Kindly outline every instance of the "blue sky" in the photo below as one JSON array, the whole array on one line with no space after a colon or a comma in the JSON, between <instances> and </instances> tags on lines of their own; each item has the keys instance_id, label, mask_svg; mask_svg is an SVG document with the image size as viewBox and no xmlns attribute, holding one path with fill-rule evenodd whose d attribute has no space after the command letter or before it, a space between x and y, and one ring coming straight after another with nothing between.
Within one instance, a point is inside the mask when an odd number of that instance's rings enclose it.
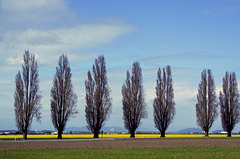
<instances>
[{"instance_id":1,"label":"blue sky","mask_svg":"<svg viewBox=\"0 0 240 159\"><path fill-rule=\"evenodd\" d=\"M110 119L106 122L106 126L118 126L123 127L122 115L121 88L126 76L127 70L131 70L133 62L139 61L143 71L143 81L146 101L148 108L148 118L142 120L141 130L156 130L154 125L152 103L155 96L156 75L159 67L171 66L174 84L176 108L175 118L168 131L172 131L190 127L197 127L195 113L196 96L202 70L206 68L211 69L215 79L217 95L221 89L222 79L226 71L235 71L239 81L240 77L240 2L236 0L216 0L210 1L174 0L170 1L152 0L148 1L142 0L117 1L105 0L98 1L56 0L0 0L0 86L0 129L16 129L15 122L13 100L15 85L14 81L17 71L21 69L22 57L26 49L35 54L39 65L40 83L42 97L42 118L41 123L33 122L31 129L54 129L50 117L50 91L58 59L61 54L68 54L72 70L72 78L74 89L78 96L78 106L79 114L68 122L67 127L74 126L82 127L86 125L84 108L85 104L85 89L84 82L87 76L87 72L94 63L94 59L103 54L106 59L108 80L113 101L112 113ZM220 116L211 129L221 129ZM233 131L240 131L239 123Z\"/></svg>"}]
</instances>

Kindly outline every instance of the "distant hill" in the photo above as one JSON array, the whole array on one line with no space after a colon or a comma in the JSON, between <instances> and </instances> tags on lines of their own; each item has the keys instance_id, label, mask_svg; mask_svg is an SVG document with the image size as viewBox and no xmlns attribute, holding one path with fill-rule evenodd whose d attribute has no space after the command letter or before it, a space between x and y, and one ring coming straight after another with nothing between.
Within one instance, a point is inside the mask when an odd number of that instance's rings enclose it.
<instances>
[{"instance_id":1,"label":"distant hill","mask_svg":"<svg viewBox=\"0 0 240 159\"><path fill-rule=\"evenodd\" d=\"M200 128L185 128L187 129L182 129L178 131L168 131L165 133L170 134L182 134L199 133L204 133L204 131ZM121 127L113 126L104 126L101 131L104 131L104 133L111 132L128 132L127 130ZM86 128L88 127L85 126L81 127L68 127L63 131L71 132L69 131L75 132L79 132L92 133ZM29 134L40 133L48 133L55 132L58 130L40 130L36 132L35 130L29 130L28 132ZM12 134L19 133L18 130L0 130L0 134ZM155 132L159 132L156 130L150 130L142 128L142 129L136 131L139 132L144 133ZM218 129L220 130L215 130L209 132L212 133L220 133L224 130Z\"/></svg>"},{"instance_id":2,"label":"distant hill","mask_svg":"<svg viewBox=\"0 0 240 159\"><path fill-rule=\"evenodd\" d=\"M110 127L106 127L108 126L104 127L100 130L106 132L127 132L127 130L123 128L114 126ZM64 130L66 131L80 131L89 132L88 128L85 126L83 127L69 127Z\"/></svg>"},{"instance_id":3,"label":"distant hill","mask_svg":"<svg viewBox=\"0 0 240 159\"><path fill-rule=\"evenodd\" d=\"M68 127L63 131L89 131L86 126L84 127Z\"/></svg>"},{"instance_id":4,"label":"distant hill","mask_svg":"<svg viewBox=\"0 0 240 159\"><path fill-rule=\"evenodd\" d=\"M221 130L215 130L211 132L213 133L220 133L224 131L225 130L219 129Z\"/></svg>"},{"instance_id":5,"label":"distant hill","mask_svg":"<svg viewBox=\"0 0 240 159\"><path fill-rule=\"evenodd\" d=\"M0 130L0 135L6 135L6 134L10 135L14 134L18 132L17 130Z\"/></svg>"},{"instance_id":6,"label":"distant hill","mask_svg":"<svg viewBox=\"0 0 240 159\"><path fill-rule=\"evenodd\" d=\"M111 127L103 127L102 131L107 132L127 132L127 130L123 128L119 127L114 126L116 127L113 126Z\"/></svg>"},{"instance_id":7,"label":"distant hill","mask_svg":"<svg viewBox=\"0 0 240 159\"><path fill-rule=\"evenodd\" d=\"M175 132L171 132L171 133L182 134L197 133L201 133L204 131L202 129L198 128L185 128L187 129L183 129Z\"/></svg>"}]
</instances>

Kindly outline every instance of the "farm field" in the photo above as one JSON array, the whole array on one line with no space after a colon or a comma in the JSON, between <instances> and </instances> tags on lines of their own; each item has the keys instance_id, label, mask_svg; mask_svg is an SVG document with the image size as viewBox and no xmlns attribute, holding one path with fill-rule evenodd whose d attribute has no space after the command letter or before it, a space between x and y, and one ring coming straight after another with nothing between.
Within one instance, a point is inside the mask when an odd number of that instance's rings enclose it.
<instances>
[{"instance_id":1,"label":"farm field","mask_svg":"<svg viewBox=\"0 0 240 159\"><path fill-rule=\"evenodd\" d=\"M115 139L111 138L99 139L82 139L44 140L32 140L22 141L24 140L12 141L7 140L3 141L0 141L0 158L70 158L240 158L240 138L213 138L166 138L162 139L158 138L126 139Z\"/></svg>"},{"instance_id":2,"label":"farm field","mask_svg":"<svg viewBox=\"0 0 240 159\"><path fill-rule=\"evenodd\" d=\"M239 147L177 147L151 148L148 147L144 148L85 148L63 149L37 149L17 150L13 150L1 151L0 158L17 159L28 158L37 158L42 159L51 158L55 158L59 159L64 158L82 158L80 159L89 158L116 158L129 159L133 158L144 159L148 158L152 159L157 158L177 158L182 159L180 158L186 159L190 158L192 159L197 158L201 159L203 158L220 159L218 158L225 159L235 159L239 158L240 154Z\"/></svg>"},{"instance_id":3,"label":"farm field","mask_svg":"<svg viewBox=\"0 0 240 159\"><path fill-rule=\"evenodd\" d=\"M166 138L193 138L204 137L204 134L166 134ZM63 138L68 139L86 139L93 138L93 134L63 134ZM99 134L99 138L129 138L130 136L130 134ZM56 139L57 137L57 135L28 135L28 139ZM15 138L17 139L21 139L24 137L21 135L0 135L0 140L3 139L15 140ZM159 138L160 136L160 134L136 134L136 138ZM227 137L227 135L217 134L210 134L209 137ZM232 135L232 137L240 137L240 134L236 134L238 135Z\"/></svg>"}]
</instances>

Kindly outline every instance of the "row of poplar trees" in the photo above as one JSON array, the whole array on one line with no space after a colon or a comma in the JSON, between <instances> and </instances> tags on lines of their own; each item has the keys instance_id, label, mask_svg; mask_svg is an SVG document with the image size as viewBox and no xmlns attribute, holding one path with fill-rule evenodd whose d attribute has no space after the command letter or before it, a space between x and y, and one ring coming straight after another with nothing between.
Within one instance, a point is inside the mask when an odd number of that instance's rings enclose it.
<instances>
[{"instance_id":1,"label":"row of poplar trees","mask_svg":"<svg viewBox=\"0 0 240 159\"><path fill-rule=\"evenodd\" d=\"M237 83L235 73L227 73L223 80L223 93L220 91L219 104L216 99L214 80L210 70L202 72L202 79L199 85L196 108L197 123L206 133L208 137L208 132L217 116L217 108L220 103L223 129L229 133L228 136L231 136L231 132L239 118L239 109ZM40 94L38 67L34 54L30 54L28 49L23 56L22 73L19 70L15 78L16 88L14 98L15 115L17 128L23 133L23 139L27 139L27 133L30 128L33 118L36 117L39 122L41 118L41 106L40 101L42 97ZM85 114L88 129L94 134L94 138L98 138L101 129L111 114L112 104L112 99L110 96L110 89L108 85L106 64L104 56L99 56L95 61L91 71L89 70L87 74L87 79L85 82L86 99ZM51 91L51 117L53 125L58 132L58 139L62 139L62 134L69 119L78 113L77 108L77 96L74 92L71 80L71 71L70 64L66 55L61 55L58 61ZM135 137L135 132L141 123L141 118L147 118L147 109L144 97L144 93L142 75L142 71L139 62L134 62L132 69L132 74L127 70L126 79L122 87L122 95L123 115L124 125L131 135L131 137ZM161 70L160 67L157 73L156 88L156 96L153 102L155 127L160 131L161 137L165 137L165 133L168 127L172 123L175 113L175 108L173 84L170 65Z\"/></svg>"},{"instance_id":2,"label":"row of poplar trees","mask_svg":"<svg viewBox=\"0 0 240 159\"><path fill-rule=\"evenodd\" d=\"M239 121L240 108L238 86L235 72L230 73L226 71L225 77L223 77L223 83L222 87L223 89L219 94L219 100L218 102L217 97L215 91L215 85L214 78L210 69L207 69L202 72L198 90L197 98L196 111L197 123L205 132L205 136L209 136L209 131L217 117L218 117L218 107L220 104L220 110L222 126L223 130L227 131L228 135L226 136L231 137L231 133L235 126Z\"/></svg>"}]
</instances>

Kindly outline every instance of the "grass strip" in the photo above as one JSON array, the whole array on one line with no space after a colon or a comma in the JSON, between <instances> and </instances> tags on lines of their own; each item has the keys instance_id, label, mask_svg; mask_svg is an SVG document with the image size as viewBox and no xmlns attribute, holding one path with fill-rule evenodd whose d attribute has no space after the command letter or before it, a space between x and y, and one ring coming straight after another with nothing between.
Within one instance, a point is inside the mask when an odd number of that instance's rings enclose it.
<instances>
[{"instance_id":1,"label":"grass strip","mask_svg":"<svg viewBox=\"0 0 240 159\"><path fill-rule=\"evenodd\" d=\"M12 159L29 158L29 159L34 158L38 159L53 158L111 158L140 158L138 159L145 158L143 159L150 158L180 158L186 159L191 158L209 158L213 159L218 158L232 158L232 159L240 157L240 151L239 147L173 147L153 148L148 147L144 148L84 148L62 149L32 149L10 150L0 150L0 158Z\"/></svg>"}]
</instances>

